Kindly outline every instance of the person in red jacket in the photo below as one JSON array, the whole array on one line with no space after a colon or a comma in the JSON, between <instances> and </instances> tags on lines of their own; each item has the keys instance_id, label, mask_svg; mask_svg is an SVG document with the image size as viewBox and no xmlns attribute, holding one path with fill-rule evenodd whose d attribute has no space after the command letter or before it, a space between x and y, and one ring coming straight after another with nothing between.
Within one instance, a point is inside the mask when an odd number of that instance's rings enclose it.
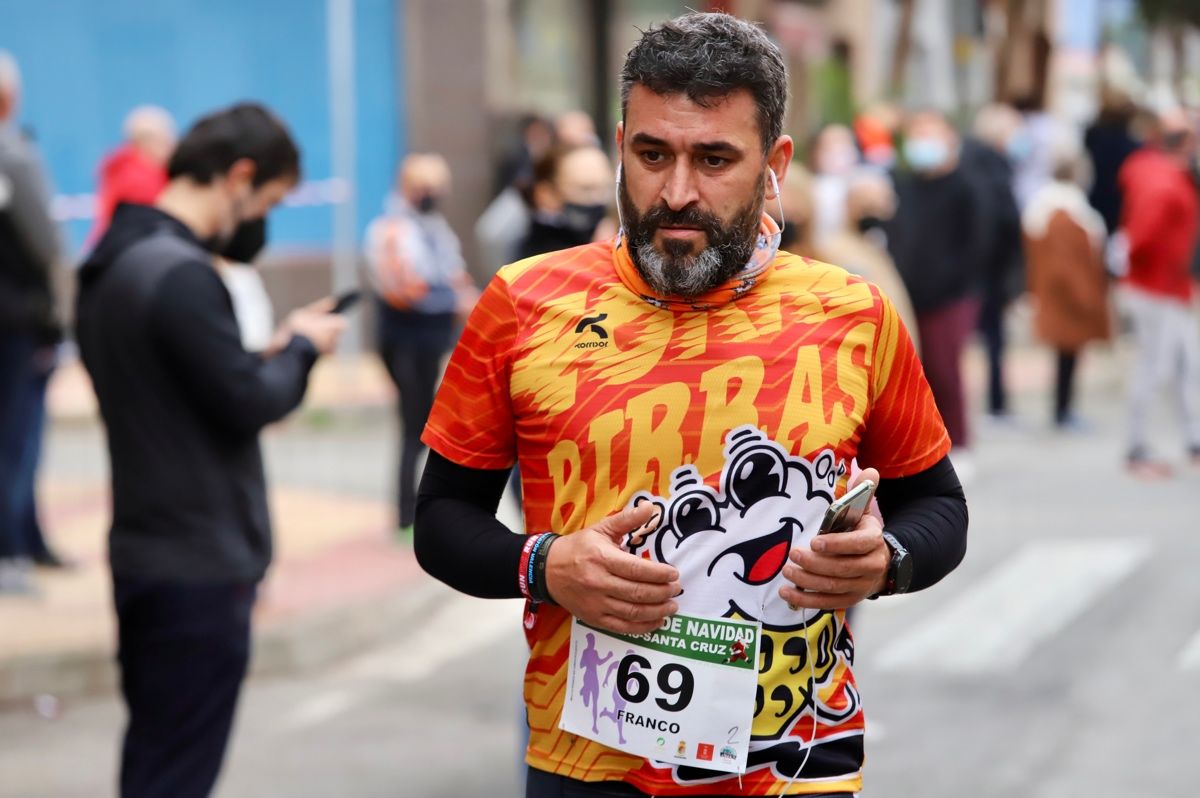
<instances>
[{"instance_id":1,"label":"person in red jacket","mask_svg":"<svg viewBox=\"0 0 1200 798\"><path fill-rule=\"evenodd\" d=\"M1151 144L1130 156L1119 172L1119 182L1123 193L1122 226L1128 245L1128 271L1123 280L1125 306L1131 320L1136 342L1135 362L1129 396L1129 439L1128 466L1135 476L1154 479L1170 475L1170 467L1152 457L1148 436L1148 414L1158 388L1171 379L1175 384L1183 417L1184 435L1193 464L1200 465L1200 342L1193 312L1194 289L1189 270L1200 229L1200 200L1187 167L1196 149L1196 136L1182 112L1170 111L1159 116L1159 129Z\"/></svg>"},{"instance_id":2,"label":"person in red jacket","mask_svg":"<svg viewBox=\"0 0 1200 798\"><path fill-rule=\"evenodd\" d=\"M152 205L168 182L166 165L174 149L176 138L175 124L171 115L161 107L146 105L133 109L127 116L124 123L125 143L107 155L100 166L95 219L87 240L89 247L97 241L107 229L116 206L122 203Z\"/></svg>"}]
</instances>

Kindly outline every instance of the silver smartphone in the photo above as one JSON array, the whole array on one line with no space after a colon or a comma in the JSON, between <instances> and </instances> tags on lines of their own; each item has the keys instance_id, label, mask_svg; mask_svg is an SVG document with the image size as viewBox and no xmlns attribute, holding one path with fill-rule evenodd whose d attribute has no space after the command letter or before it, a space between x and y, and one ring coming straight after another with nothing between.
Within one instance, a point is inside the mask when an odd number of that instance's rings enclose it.
<instances>
[{"instance_id":1,"label":"silver smartphone","mask_svg":"<svg viewBox=\"0 0 1200 798\"><path fill-rule=\"evenodd\" d=\"M831 504L827 510L818 534L849 531L857 527L868 507L875 491L876 485L873 481L864 480Z\"/></svg>"}]
</instances>

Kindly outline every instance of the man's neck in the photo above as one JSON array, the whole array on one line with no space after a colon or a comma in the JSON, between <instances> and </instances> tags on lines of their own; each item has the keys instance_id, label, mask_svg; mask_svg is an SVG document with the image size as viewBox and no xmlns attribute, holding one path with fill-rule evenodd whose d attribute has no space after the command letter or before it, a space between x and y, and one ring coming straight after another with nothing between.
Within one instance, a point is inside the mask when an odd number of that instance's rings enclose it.
<instances>
[{"instance_id":1,"label":"man's neck","mask_svg":"<svg viewBox=\"0 0 1200 798\"><path fill-rule=\"evenodd\" d=\"M178 220L190 229L195 236L202 241L212 237L216 232L216 226L208 207L208 187L201 187L185 182L173 181L163 190L155 204L156 208Z\"/></svg>"}]
</instances>

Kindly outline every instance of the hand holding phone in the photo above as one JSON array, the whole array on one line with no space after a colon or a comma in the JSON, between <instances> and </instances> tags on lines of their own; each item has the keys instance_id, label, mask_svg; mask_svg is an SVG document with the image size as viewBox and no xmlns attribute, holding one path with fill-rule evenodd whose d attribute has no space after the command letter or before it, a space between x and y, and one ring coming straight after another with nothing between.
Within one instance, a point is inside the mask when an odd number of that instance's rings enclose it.
<instances>
[{"instance_id":1,"label":"hand holding phone","mask_svg":"<svg viewBox=\"0 0 1200 798\"><path fill-rule=\"evenodd\" d=\"M351 289L336 296L334 305L330 312L336 314L342 314L346 312L361 300L362 294L361 290L357 289Z\"/></svg>"},{"instance_id":2,"label":"hand holding phone","mask_svg":"<svg viewBox=\"0 0 1200 798\"><path fill-rule=\"evenodd\" d=\"M876 483L870 480L863 480L840 498L834 501L827 510L819 530L819 534L850 531L856 528L867 510L875 491Z\"/></svg>"}]
</instances>

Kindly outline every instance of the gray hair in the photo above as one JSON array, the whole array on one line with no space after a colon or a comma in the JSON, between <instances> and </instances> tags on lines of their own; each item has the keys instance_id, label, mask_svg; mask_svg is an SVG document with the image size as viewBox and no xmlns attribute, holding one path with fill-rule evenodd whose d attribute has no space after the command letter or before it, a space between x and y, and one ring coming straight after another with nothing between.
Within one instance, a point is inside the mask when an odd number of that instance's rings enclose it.
<instances>
[{"instance_id":1,"label":"gray hair","mask_svg":"<svg viewBox=\"0 0 1200 798\"><path fill-rule=\"evenodd\" d=\"M740 89L748 90L754 98L764 153L782 134L787 97L787 73L782 54L759 27L725 13L688 13L643 32L641 38L628 53L620 77L622 116L626 113L630 94L634 85L642 85L659 95L684 93L692 102L706 108Z\"/></svg>"},{"instance_id":2,"label":"gray hair","mask_svg":"<svg viewBox=\"0 0 1200 798\"><path fill-rule=\"evenodd\" d=\"M14 94L21 88L21 76L18 64L14 56L6 50L0 49L0 96L8 97Z\"/></svg>"}]
</instances>

